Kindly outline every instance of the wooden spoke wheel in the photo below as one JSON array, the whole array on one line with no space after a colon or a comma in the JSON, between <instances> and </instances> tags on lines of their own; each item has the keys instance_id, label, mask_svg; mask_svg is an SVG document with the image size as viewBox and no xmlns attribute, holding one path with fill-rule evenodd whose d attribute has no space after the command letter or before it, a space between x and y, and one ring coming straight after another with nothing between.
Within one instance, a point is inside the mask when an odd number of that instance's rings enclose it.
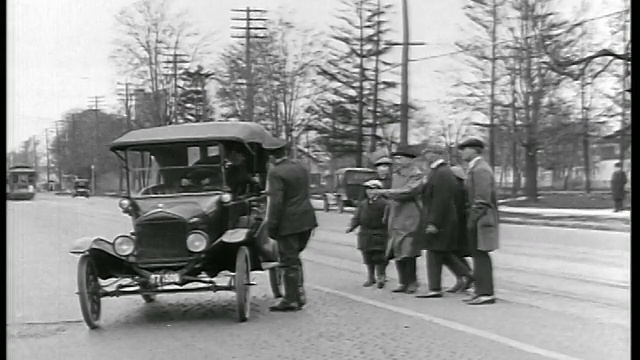
<instances>
[{"instance_id":1,"label":"wooden spoke wheel","mask_svg":"<svg viewBox=\"0 0 640 360\"><path fill-rule=\"evenodd\" d=\"M78 291L80 306L83 318L85 322L90 329L95 329L99 327L99 324L101 312L101 300L100 291L101 287L99 283L97 269L94 260L88 255L86 254L80 257L78 265L77 281L78 285Z\"/></svg>"},{"instance_id":2,"label":"wooden spoke wheel","mask_svg":"<svg viewBox=\"0 0 640 360\"><path fill-rule=\"evenodd\" d=\"M244 322L249 318L250 312L250 304L251 300L250 291L250 270L251 272L250 256L249 249L245 246L241 246L237 252L235 269L234 282L237 306L237 314L239 322Z\"/></svg>"}]
</instances>

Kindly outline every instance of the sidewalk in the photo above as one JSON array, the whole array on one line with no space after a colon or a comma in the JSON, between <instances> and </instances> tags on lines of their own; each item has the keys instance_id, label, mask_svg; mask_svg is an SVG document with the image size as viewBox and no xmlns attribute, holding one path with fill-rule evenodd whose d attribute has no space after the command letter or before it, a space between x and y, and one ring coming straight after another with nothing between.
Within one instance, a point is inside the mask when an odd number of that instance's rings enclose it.
<instances>
[{"instance_id":1,"label":"sidewalk","mask_svg":"<svg viewBox=\"0 0 640 360\"><path fill-rule=\"evenodd\" d=\"M547 216L554 217L563 216L561 217L570 216L583 217L602 218L617 219L630 220L631 216L629 209L617 213L610 209L565 209L543 208L512 207L506 206L499 206L499 211L508 213Z\"/></svg>"}]
</instances>

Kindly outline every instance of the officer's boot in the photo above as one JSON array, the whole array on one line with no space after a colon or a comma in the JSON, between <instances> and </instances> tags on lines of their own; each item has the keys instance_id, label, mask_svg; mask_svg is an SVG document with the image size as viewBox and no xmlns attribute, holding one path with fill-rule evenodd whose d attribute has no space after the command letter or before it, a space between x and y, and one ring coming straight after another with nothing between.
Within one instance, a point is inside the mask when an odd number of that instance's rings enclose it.
<instances>
[{"instance_id":1,"label":"officer's boot","mask_svg":"<svg viewBox=\"0 0 640 360\"><path fill-rule=\"evenodd\" d=\"M378 264L376 265L377 279L377 286L380 290L381 289L385 286L386 281L386 271L387 263L382 263L384 264Z\"/></svg>"},{"instance_id":2,"label":"officer's boot","mask_svg":"<svg viewBox=\"0 0 640 360\"><path fill-rule=\"evenodd\" d=\"M407 285L405 292L409 294L412 294L416 292L418 287L417 280L416 258L405 258L406 263L405 267L406 271Z\"/></svg>"},{"instance_id":3,"label":"officer's boot","mask_svg":"<svg viewBox=\"0 0 640 360\"><path fill-rule=\"evenodd\" d=\"M395 264L397 272L398 278L398 286L394 289L391 291L397 293L405 292L407 287L406 282L406 261L403 259L398 259L400 260L395 260Z\"/></svg>"},{"instance_id":4,"label":"officer's boot","mask_svg":"<svg viewBox=\"0 0 640 360\"><path fill-rule=\"evenodd\" d=\"M299 269L299 274L298 279L299 277L298 288L298 304L301 309L306 303L306 293L304 289L304 276L302 264Z\"/></svg>"},{"instance_id":5,"label":"officer's boot","mask_svg":"<svg viewBox=\"0 0 640 360\"><path fill-rule=\"evenodd\" d=\"M270 307L270 311L278 311L282 312L287 311L295 311L301 309L298 302L299 276L297 269L290 267L286 267L284 275L284 288L285 292L284 297L278 304Z\"/></svg>"},{"instance_id":6,"label":"officer's boot","mask_svg":"<svg viewBox=\"0 0 640 360\"><path fill-rule=\"evenodd\" d=\"M375 265L373 264L366 264L367 270L367 280L363 283L363 287L369 287L375 284Z\"/></svg>"}]
</instances>

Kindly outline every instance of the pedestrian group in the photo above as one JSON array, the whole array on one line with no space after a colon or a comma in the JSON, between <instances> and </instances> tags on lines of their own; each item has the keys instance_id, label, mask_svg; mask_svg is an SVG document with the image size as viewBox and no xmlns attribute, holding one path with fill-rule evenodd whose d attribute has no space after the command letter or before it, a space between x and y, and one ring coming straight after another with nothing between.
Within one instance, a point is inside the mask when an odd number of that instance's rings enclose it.
<instances>
[{"instance_id":1,"label":"pedestrian group","mask_svg":"<svg viewBox=\"0 0 640 360\"><path fill-rule=\"evenodd\" d=\"M472 137L459 144L462 160L467 164L466 171L447 162L445 149L430 149L422 154L429 165L425 174L416 161L419 155L408 147L400 147L389 156L378 152L372 159L379 177L364 183L365 195L358 205L346 232L350 233L358 227L357 244L367 271L367 277L362 286L384 288L387 282L386 269L390 260L394 261L398 277L398 284L391 292L413 294L419 298L441 298L445 292L454 293L472 291L472 295L463 300L470 305L495 304L492 263L490 253L499 248L498 215L495 182L491 167L482 157L484 142ZM310 200L308 171L301 164L286 158L285 142L279 140L264 147L272 152L272 166L268 172L267 189L268 198L267 223L269 236L277 241L284 274L285 295L279 303L271 307L271 311L296 311L306 304L300 256L317 224L315 212ZM419 292L417 278L417 260L422 254L425 249L428 289ZM448 268L456 277L456 284L442 291L442 267ZM467 260L470 256L473 261L473 269Z\"/></svg>"}]
</instances>

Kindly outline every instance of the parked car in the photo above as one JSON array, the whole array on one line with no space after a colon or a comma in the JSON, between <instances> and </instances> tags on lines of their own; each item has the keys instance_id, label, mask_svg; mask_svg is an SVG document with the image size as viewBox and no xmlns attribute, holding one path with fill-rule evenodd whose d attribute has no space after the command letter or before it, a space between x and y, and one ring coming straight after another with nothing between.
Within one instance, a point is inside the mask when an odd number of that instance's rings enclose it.
<instances>
[{"instance_id":1,"label":"parked car","mask_svg":"<svg viewBox=\"0 0 640 360\"><path fill-rule=\"evenodd\" d=\"M282 273L279 267L277 243L268 237L265 227L266 197L263 190L266 180L268 155L262 145L271 135L261 125L244 122L206 122L134 130L113 141L109 148L123 161L126 172L126 196L119 201L120 210L132 218L133 229L117 236L112 240L101 237L79 239L70 252L80 256L77 276L80 307L85 322L91 330L99 326L102 298L129 295L139 295L147 302L154 302L156 295L180 292L201 292L234 291L236 295L237 315L239 321L246 321L250 314L250 287L255 284L250 280L250 272L268 270L274 298L282 296ZM232 153L241 153L246 160L242 164L258 183L246 186L232 186L240 193L231 191L233 179L229 178L228 163Z\"/></svg>"},{"instance_id":2,"label":"parked car","mask_svg":"<svg viewBox=\"0 0 640 360\"><path fill-rule=\"evenodd\" d=\"M335 190L324 194L324 210L329 212L332 199L337 205L339 213L343 212L345 206L355 206L360 198L362 198L364 189L362 185L367 181L377 177L377 171L367 168L342 168L335 171L333 184L335 184Z\"/></svg>"}]
</instances>

